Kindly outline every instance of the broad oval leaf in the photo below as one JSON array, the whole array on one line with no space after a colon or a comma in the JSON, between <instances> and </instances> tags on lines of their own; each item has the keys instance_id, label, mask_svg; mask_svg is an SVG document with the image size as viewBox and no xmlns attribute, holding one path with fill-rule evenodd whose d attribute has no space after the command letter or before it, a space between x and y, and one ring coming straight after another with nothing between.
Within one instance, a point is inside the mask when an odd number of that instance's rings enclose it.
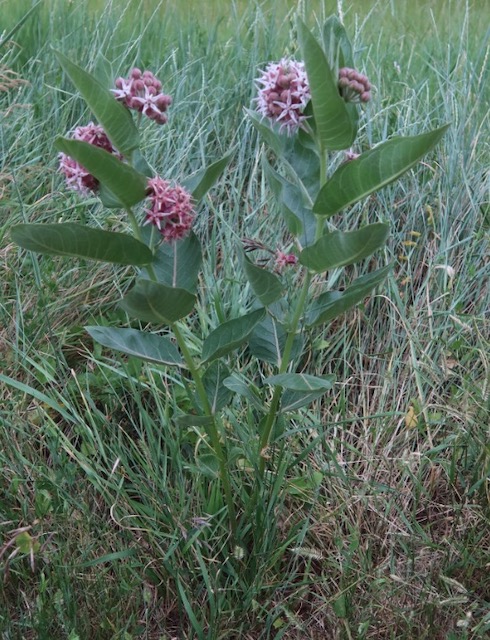
<instances>
[{"instance_id":1,"label":"broad oval leaf","mask_svg":"<svg viewBox=\"0 0 490 640\"><path fill-rule=\"evenodd\" d=\"M257 410L264 412L266 409L260 400L260 394L258 389L243 375L235 372L223 380L223 385L229 389L234 393L246 398Z\"/></svg>"},{"instance_id":2,"label":"broad oval leaf","mask_svg":"<svg viewBox=\"0 0 490 640\"><path fill-rule=\"evenodd\" d=\"M196 299L194 295L185 289L169 287L146 279L138 279L135 285L123 299L119 305L130 315L142 321L163 324L171 324L188 315L193 309Z\"/></svg>"},{"instance_id":3,"label":"broad oval leaf","mask_svg":"<svg viewBox=\"0 0 490 640\"><path fill-rule=\"evenodd\" d=\"M325 21L322 32L324 49L331 68L354 67L352 46L347 34L345 28L336 15L332 15Z\"/></svg>"},{"instance_id":4,"label":"broad oval leaf","mask_svg":"<svg viewBox=\"0 0 490 640\"><path fill-rule=\"evenodd\" d=\"M320 377L308 374L290 373L284 373L268 377L264 379L264 383L275 386L279 386L293 391L310 392L322 390L323 391L328 390L332 388L335 377L331 375Z\"/></svg>"},{"instance_id":5,"label":"broad oval leaf","mask_svg":"<svg viewBox=\"0 0 490 640\"><path fill-rule=\"evenodd\" d=\"M342 164L320 190L312 210L318 215L329 217L394 181L413 166L429 151L439 142L449 125L445 125L439 129L420 135L409 137L398 137L390 140L363 154L356 159Z\"/></svg>"},{"instance_id":6,"label":"broad oval leaf","mask_svg":"<svg viewBox=\"0 0 490 640\"><path fill-rule=\"evenodd\" d=\"M245 108L244 110L250 119L254 127L261 136L264 142L274 151L277 156L281 156L284 151L286 143L286 136L279 134L278 127L274 127L270 121L256 112Z\"/></svg>"},{"instance_id":7,"label":"broad oval leaf","mask_svg":"<svg viewBox=\"0 0 490 640\"><path fill-rule=\"evenodd\" d=\"M299 261L310 270L317 273L321 273L328 270L353 264L369 256L375 251L384 245L389 233L389 225L382 223L375 223L351 232L335 231L324 235L312 246L304 249L300 254Z\"/></svg>"},{"instance_id":8,"label":"broad oval leaf","mask_svg":"<svg viewBox=\"0 0 490 640\"><path fill-rule=\"evenodd\" d=\"M246 255L243 255L243 265L246 276L254 292L264 306L268 306L282 297L284 291L284 287L282 281L278 276L264 268L259 267L251 262Z\"/></svg>"},{"instance_id":9,"label":"broad oval leaf","mask_svg":"<svg viewBox=\"0 0 490 640\"><path fill-rule=\"evenodd\" d=\"M129 156L131 151L139 146L139 133L127 108L117 101L113 94L89 73L71 61L59 51L54 51L60 64L82 96L111 141L116 149L124 155Z\"/></svg>"},{"instance_id":10,"label":"broad oval leaf","mask_svg":"<svg viewBox=\"0 0 490 640\"><path fill-rule=\"evenodd\" d=\"M202 380L210 406L212 413L214 414L228 404L233 396L233 391L224 384L224 380L229 377L230 371L222 361L213 361L204 374Z\"/></svg>"},{"instance_id":11,"label":"broad oval leaf","mask_svg":"<svg viewBox=\"0 0 490 640\"><path fill-rule=\"evenodd\" d=\"M238 348L247 341L255 326L261 321L265 314L265 309L261 308L250 313L222 324L212 331L203 342L202 355L203 361L209 361L223 356Z\"/></svg>"},{"instance_id":12,"label":"broad oval leaf","mask_svg":"<svg viewBox=\"0 0 490 640\"><path fill-rule=\"evenodd\" d=\"M372 290L383 282L391 270L393 265L389 265L357 279L348 287L343 291L331 291L323 293L313 301L311 308L306 317L306 322L308 326L314 326L328 322L336 318L361 302L370 294Z\"/></svg>"},{"instance_id":13,"label":"broad oval leaf","mask_svg":"<svg viewBox=\"0 0 490 640\"><path fill-rule=\"evenodd\" d=\"M264 319L259 322L254 329L249 339L249 349L251 354L260 361L267 362L276 366L280 366L283 352L287 337L287 333L285 328L280 322L268 315ZM292 361L302 352L303 344L303 336L299 333L295 335L291 357Z\"/></svg>"},{"instance_id":14,"label":"broad oval leaf","mask_svg":"<svg viewBox=\"0 0 490 640\"><path fill-rule=\"evenodd\" d=\"M158 281L159 282L170 287L186 289L192 293L196 293L199 272L202 264L202 251L199 239L192 231L186 238L169 243L162 243L156 252L152 266ZM148 278L146 271L142 274L144 278Z\"/></svg>"},{"instance_id":15,"label":"broad oval leaf","mask_svg":"<svg viewBox=\"0 0 490 640\"><path fill-rule=\"evenodd\" d=\"M74 257L118 264L141 266L150 264L154 256L148 247L131 236L125 234L96 229L73 223L61 223L59 224L22 224L14 226L11 231L11 237L13 241L23 248L43 254Z\"/></svg>"},{"instance_id":16,"label":"broad oval leaf","mask_svg":"<svg viewBox=\"0 0 490 640\"><path fill-rule=\"evenodd\" d=\"M222 158L199 171L195 174L189 177L182 182L183 186L192 194L193 199L197 202L201 200L220 177L232 158L233 152L230 152Z\"/></svg>"},{"instance_id":17,"label":"broad oval leaf","mask_svg":"<svg viewBox=\"0 0 490 640\"><path fill-rule=\"evenodd\" d=\"M96 326L85 326L85 329L94 340L100 344L111 349L118 351L130 356L134 356L146 361L153 363L178 366L183 367L184 363L177 348L169 338L136 329Z\"/></svg>"},{"instance_id":18,"label":"broad oval leaf","mask_svg":"<svg viewBox=\"0 0 490 640\"><path fill-rule=\"evenodd\" d=\"M297 23L299 41L302 54L310 87L312 104L317 134L324 150L342 150L351 146L356 136L357 130L344 101L339 92L337 81L324 53L323 49L299 17Z\"/></svg>"},{"instance_id":19,"label":"broad oval leaf","mask_svg":"<svg viewBox=\"0 0 490 640\"><path fill-rule=\"evenodd\" d=\"M103 184L123 207L130 207L144 199L146 195L147 185L147 178L139 173L131 166L121 161L114 155L103 149L82 141L74 140L58 137L55 141L56 148L76 160Z\"/></svg>"},{"instance_id":20,"label":"broad oval leaf","mask_svg":"<svg viewBox=\"0 0 490 640\"><path fill-rule=\"evenodd\" d=\"M305 205L303 195L300 187L292 183L282 176L272 168L267 159L263 155L263 162L264 172L280 206L280 210L290 233L298 237L301 245L306 246L313 244L316 232L317 220L311 209Z\"/></svg>"}]
</instances>

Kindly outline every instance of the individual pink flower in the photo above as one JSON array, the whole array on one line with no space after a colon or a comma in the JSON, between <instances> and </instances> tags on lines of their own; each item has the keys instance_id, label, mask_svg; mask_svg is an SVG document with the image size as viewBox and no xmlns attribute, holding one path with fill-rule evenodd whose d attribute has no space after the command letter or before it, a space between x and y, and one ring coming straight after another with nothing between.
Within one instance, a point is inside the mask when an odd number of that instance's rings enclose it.
<instances>
[{"instance_id":1,"label":"individual pink flower","mask_svg":"<svg viewBox=\"0 0 490 640\"><path fill-rule=\"evenodd\" d=\"M112 90L117 100L121 101L125 106L139 112L153 120L159 124L165 124L167 121L166 111L172 101L171 97L161 92L162 86L161 82L149 71L142 72L137 68L133 68L128 79L120 77L116 79L115 83L116 89Z\"/></svg>"},{"instance_id":2,"label":"individual pink flower","mask_svg":"<svg viewBox=\"0 0 490 640\"><path fill-rule=\"evenodd\" d=\"M145 210L146 215L144 224L152 224L157 227L165 241L169 242L183 238L189 233L195 216L191 194L179 185L172 186L170 182L159 177L156 177L148 180L149 195L151 207Z\"/></svg>"},{"instance_id":3,"label":"individual pink flower","mask_svg":"<svg viewBox=\"0 0 490 640\"><path fill-rule=\"evenodd\" d=\"M68 187L82 193L86 194L92 191L97 191L99 184L98 180L73 158L63 153L59 153L59 169L65 176ZM83 141L105 150L119 157L121 157L113 146L106 134L101 126L91 122L87 125L78 127L72 133L71 138L75 140Z\"/></svg>"},{"instance_id":4,"label":"individual pink flower","mask_svg":"<svg viewBox=\"0 0 490 640\"><path fill-rule=\"evenodd\" d=\"M371 85L366 76L349 67L344 67L339 70L339 79L338 84L340 92L346 102L360 102L367 103L371 98Z\"/></svg>"},{"instance_id":5,"label":"individual pink flower","mask_svg":"<svg viewBox=\"0 0 490 640\"><path fill-rule=\"evenodd\" d=\"M292 134L301 127L306 118L303 112L311 97L307 76L303 62L282 58L279 63L269 63L259 79L255 80L258 88L257 105L257 111L262 115L280 124L281 130L285 129L288 134Z\"/></svg>"},{"instance_id":6,"label":"individual pink flower","mask_svg":"<svg viewBox=\"0 0 490 640\"><path fill-rule=\"evenodd\" d=\"M298 261L298 257L293 254L287 254L280 250L277 250L275 256L275 263L277 270L281 271L288 266L296 265Z\"/></svg>"}]
</instances>

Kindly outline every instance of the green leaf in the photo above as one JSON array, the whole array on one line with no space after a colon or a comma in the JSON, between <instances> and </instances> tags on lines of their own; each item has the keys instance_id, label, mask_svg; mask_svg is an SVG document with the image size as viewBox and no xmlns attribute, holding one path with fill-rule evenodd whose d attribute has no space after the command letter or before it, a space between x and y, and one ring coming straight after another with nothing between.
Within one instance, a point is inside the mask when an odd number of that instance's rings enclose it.
<instances>
[{"instance_id":1,"label":"green leaf","mask_svg":"<svg viewBox=\"0 0 490 640\"><path fill-rule=\"evenodd\" d=\"M54 51L60 64L82 96L116 149L125 156L129 156L131 151L139 146L139 133L127 108L115 99L114 95L90 74L64 56L60 51Z\"/></svg>"},{"instance_id":2,"label":"green leaf","mask_svg":"<svg viewBox=\"0 0 490 640\"><path fill-rule=\"evenodd\" d=\"M320 377L308 374L290 373L284 373L268 377L264 379L264 383L274 386L279 386L285 389L304 392L323 391L329 390L332 388L335 377L331 375Z\"/></svg>"},{"instance_id":3,"label":"green leaf","mask_svg":"<svg viewBox=\"0 0 490 640\"><path fill-rule=\"evenodd\" d=\"M188 236L180 240L168 243L162 243L156 252L154 261L152 264L158 282L171 287L186 289L192 293L196 293L199 272L202 264L202 251L199 239L192 231ZM148 278L145 271L142 276Z\"/></svg>"},{"instance_id":4,"label":"green leaf","mask_svg":"<svg viewBox=\"0 0 490 640\"><path fill-rule=\"evenodd\" d=\"M256 325L249 339L249 349L251 354L259 360L265 362L278 366L281 364L281 359L287 337L287 333L283 325L269 315ZM303 339L301 334L297 334L294 339L291 359L294 360L301 352L303 345Z\"/></svg>"},{"instance_id":5,"label":"green leaf","mask_svg":"<svg viewBox=\"0 0 490 640\"><path fill-rule=\"evenodd\" d=\"M321 273L328 270L353 264L369 256L375 251L384 245L389 233L389 225L382 223L375 223L351 232L335 231L324 235L312 246L304 249L299 256L299 262L315 273Z\"/></svg>"},{"instance_id":6,"label":"green leaf","mask_svg":"<svg viewBox=\"0 0 490 640\"><path fill-rule=\"evenodd\" d=\"M353 124L345 102L339 93L337 80L327 61L324 51L302 20L298 18L297 25L299 42L309 82L315 122L317 134L324 149L335 150L345 149L351 146L356 136L357 131Z\"/></svg>"},{"instance_id":7,"label":"green leaf","mask_svg":"<svg viewBox=\"0 0 490 640\"><path fill-rule=\"evenodd\" d=\"M106 327L100 326L85 326L85 329L94 340L100 344L111 349L118 351L130 356L134 356L149 362L168 365L185 366L178 350L174 344L169 338L160 336L155 334L134 329Z\"/></svg>"},{"instance_id":8,"label":"green leaf","mask_svg":"<svg viewBox=\"0 0 490 640\"><path fill-rule=\"evenodd\" d=\"M257 324L265 316L265 309L261 308L250 313L222 324L212 331L203 342L202 356L204 361L209 361L223 356L238 348L247 341L254 328Z\"/></svg>"},{"instance_id":9,"label":"green leaf","mask_svg":"<svg viewBox=\"0 0 490 640\"><path fill-rule=\"evenodd\" d=\"M280 299L284 291L284 287L280 278L273 273L252 263L244 253L243 255L243 265L246 276L254 292L264 306L268 306L277 300Z\"/></svg>"},{"instance_id":10,"label":"green leaf","mask_svg":"<svg viewBox=\"0 0 490 640\"><path fill-rule=\"evenodd\" d=\"M314 143L310 135L300 129L298 135L288 137L285 142L284 149L281 159L287 163L297 179L303 186L308 194L314 199L318 192L320 184L320 162L316 147L308 146ZM311 124L313 118L311 118L310 123Z\"/></svg>"},{"instance_id":11,"label":"green leaf","mask_svg":"<svg viewBox=\"0 0 490 640\"><path fill-rule=\"evenodd\" d=\"M223 383L224 379L228 378L230 374L229 370L223 362L218 361L214 361L207 369L204 374L202 380L211 408L212 413L214 414L228 404L233 396L233 392Z\"/></svg>"},{"instance_id":12,"label":"green leaf","mask_svg":"<svg viewBox=\"0 0 490 640\"><path fill-rule=\"evenodd\" d=\"M305 206L303 195L300 188L286 179L273 169L263 155L263 162L264 172L275 196L280 206L280 210L284 218L289 231L292 235L299 236L300 243L304 246L308 246L314 242L316 230L316 219L311 209Z\"/></svg>"},{"instance_id":13,"label":"green leaf","mask_svg":"<svg viewBox=\"0 0 490 640\"><path fill-rule=\"evenodd\" d=\"M103 184L120 203L120 207L130 207L144 199L146 195L147 185L147 178L136 171L132 166L121 161L114 155L103 149L82 141L74 140L58 137L55 141L56 148L76 160Z\"/></svg>"},{"instance_id":14,"label":"green leaf","mask_svg":"<svg viewBox=\"0 0 490 640\"><path fill-rule=\"evenodd\" d=\"M354 67L352 47L351 43L344 27L337 16L331 15L325 22L323 28L323 43L325 52L331 68L336 69L344 67Z\"/></svg>"},{"instance_id":15,"label":"green leaf","mask_svg":"<svg viewBox=\"0 0 490 640\"><path fill-rule=\"evenodd\" d=\"M260 400L260 395L258 389L244 376L238 373L234 373L223 380L223 385L229 389L234 393L242 396L247 399L250 404L260 411L265 411L265 408Z\"/></svg>"},{"instance_id":16,"label":"green leaf","mask_svg":"<svg viewBox=\"0 0 490 640\"><path fill-rule=\"evenodd\" d=\"M74 257L125 265L149 265L153 259L153 254L148 247L131 236L125 234L96 229L73 223L64 223L62 224L22 224L14 226L11 231L11 237L14 242L25 249L44 254Z\"/></svg>"},{"instance_id":17,"label":"green leaf","mask_svg":"<svg viewBox=\"0 0 490 640\"><path fill-rule=\"evenodd\" d=\"M163 324L171 324L188 315L193 309L196 299L194 295L185 289L170 287L144 279L138 279L135 285L123 299L119 305L130 315L142 321Z\"/></svg>"},{"instance_id":18,"label":"green leaf","mask_svg":"<svg viewBox=\"0 0 490 640\"><path fill-rule=\"evenodd\" d=\"M322 294L312 302L312 306L306 317L306 322L308 326L314 326L328 322L336 318L361 302L370 294L372 290L383 282L391 270L393 265L389 265L378 270L356 279L352 284L343 291L330 291Z\"/></svg>"},{"instance_id":19,"label":"green leaf","mask_svg":"<svg viewBox=\"0 0 490 640\"><path fill-rule=\"evenodd\" d=\"M446 125L431 132L411 137L399 137L392 139L365 153L356 159L345 163L340 166L322 188L313 207L314 212L322 216L331 216L392 182L408 170L439 142L449 125Z\"/></svg>"},{"instance_id":20,"label":"green leaf","mask_svg":"<svg viewBox=\"0 0 490 640\"><path fill-rule=\"evenodd\" d=\"M185 188L190 191L194 200L198 202L202 199L219 178L229 163L233 155L232 151L222 158L183 181L182 183Z\"/></svg>"},{"instance_id":21,"label":"green leaf","mask_svg":"<svg viewBox=\"0 0 490 640\"><path fill-rule=\"evenodd\" d=\"M245 111L250 119L254 127L261 136L264 142L274 151L277 156L282 156L287 140L285 135L279 134L279 127L273 125L270 121L253 110L245 109Z\"/></svg>"},{"instance_id":22,"label":"green leaf","mask_svg":"<svg viewBox=\"0 0 490 640\"><path fill-rule=\"evenodd\" d=\"M309 404L316 399L322 396L327 391L332 389L335 377L331 375L320 377L307 374L287 373L275 375L265 379L264 382L275 386L280 386L285 389L281 401L281 413L292 411Z\"/></svg>"}]
</instances>

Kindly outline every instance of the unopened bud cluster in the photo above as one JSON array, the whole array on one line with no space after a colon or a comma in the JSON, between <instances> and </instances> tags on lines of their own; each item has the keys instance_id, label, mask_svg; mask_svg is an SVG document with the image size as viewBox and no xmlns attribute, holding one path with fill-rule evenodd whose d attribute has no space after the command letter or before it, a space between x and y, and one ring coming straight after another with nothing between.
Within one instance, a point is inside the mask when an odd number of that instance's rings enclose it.
<instances>
[{"instance_id":1,"label":"unopened bud cluster","mask_svg":"<svg viewBox=\"0 0 490 640\"><path fill-rule=\"evenodd\" d=\"M303 112L311 97L304 63L299 61L285 59L281 59L279 63L269 63L256 82L258 86L257 109L260 114L280 124L281 129L286 129L288 134L295 132L306 118Z\"/></svg>"},{"instance_id":2,"label":"unopened bud cluster","mask_svg":"<svg viewBox=\"0 0 490 640\"><path fill-rule=\"evenodd\" d=\"M167 121L166 111L172 101L171 97L161 92L162 84L150 71L142 71L137 68L133 68L128 79L120 77L116 79L115 83L116 89L112 91L117 99L130 109L136 110L159 124L165 124Z\"/></svg>"},{"instance_id":3,"label":"unopened bud cluster","mask_svg":"<svg viewBox=\"0 0 490 640\"><path fill-rule=\"evenodd\" d=\"M344 67L339 70L339 79L338 84L340 92L346 102L360 102L367 103L371 98L371 85L367 77L354 69L348 67Z\"/></svg>"},{"instance_id":4,"label":"unopened bud cluster","mask_svg":"<svg viewBox=\"0 0 490 640\"><path fill-rule=\"evenodd\" d=\"M59 169L65 175L67 186L82 193L86 194L92 191L97 191L99 184L98 180L74 159L63 153L59 153ZM71 138L75 140L82 141L103 149L121 158L120 154L115 149L101 126L95 124L91 121L88 125L77 127L73 132Z\"/></svg>"}]
</instances>

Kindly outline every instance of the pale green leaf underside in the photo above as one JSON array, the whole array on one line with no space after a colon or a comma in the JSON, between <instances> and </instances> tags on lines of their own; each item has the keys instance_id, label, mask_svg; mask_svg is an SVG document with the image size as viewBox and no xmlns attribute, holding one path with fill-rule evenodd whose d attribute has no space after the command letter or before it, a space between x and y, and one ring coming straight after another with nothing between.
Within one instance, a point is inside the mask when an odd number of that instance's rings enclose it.
<instances>
[{"instance_id":1,"label":"pale green leaf underside","mask_svg":"<svg viewBox=\"0 0 490 640\"><path fill-rule=\"evenodd\" d=\"M146 332L135 329L95 326L86 326L85 329L94 340L100 344L111 349L118 351L130 356L134 356L151 363L170 365L185 366L177 348L169 338Z\"/></svg>"},{"instance_id":2,"label":"pale green leaf underside","mask_svg":"<svg viewBox=\"0 0 490 640\"><path fill-rule=\"evenodd\" d=\"M283 374L279 374L265 378L264 383L275 386L281 386L282 388L300 392L311 392L331 389L333 385L334 377L330 375L323 377L314 376L309 374L289 373L285 373Z\"/></svg>"}]
</instances>

